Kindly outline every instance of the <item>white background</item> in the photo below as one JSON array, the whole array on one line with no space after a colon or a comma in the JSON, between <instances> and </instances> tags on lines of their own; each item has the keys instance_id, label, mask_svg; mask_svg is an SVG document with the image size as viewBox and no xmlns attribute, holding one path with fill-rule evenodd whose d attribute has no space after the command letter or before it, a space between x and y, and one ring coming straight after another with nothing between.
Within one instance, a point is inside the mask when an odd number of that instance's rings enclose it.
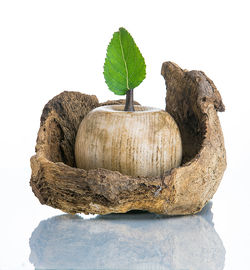
<instances>
[{"instance_id":1,"label":"white background","mask_svg":"<svg viewBox=\"0 0 250 270\"><path fill-rule=\"evenodd\" d=\"M165 86L163 78L160 74L163 61L175 61L181 68L203 70L214 82L221 94L227 111L219 115L224 133L228 163L228 167L218 191L214 197L213 211L215 227L223 242L226 250L225 269L250 269L249 257L250 247L250 220L249 215L250 199L249 153L250 149L249 136L249 102L250 98L249 77L250 46L249 31L250 21L248 1L200 1L141 1L137 0L117 1L68 1L60 0L26 1L0 0L0 123L1 127L0 138L1 146L0 151L0 208L1 212L0 231L0 269L34 269L28 261L29 251L28 240L32 232L41 220L61 213L60 211L41 205L33 195L29 186L30 171L29 158L33 155L40 118L43 107L52 97L64 90L71 90L96 95L100 101L120 98L107 89L102 73L106 49L114 31L123 26L132 34L145 59L147 67L147 76L143 83L135 90L135 99L144 105L164 108Z\"/></svg>"}]
</instances>

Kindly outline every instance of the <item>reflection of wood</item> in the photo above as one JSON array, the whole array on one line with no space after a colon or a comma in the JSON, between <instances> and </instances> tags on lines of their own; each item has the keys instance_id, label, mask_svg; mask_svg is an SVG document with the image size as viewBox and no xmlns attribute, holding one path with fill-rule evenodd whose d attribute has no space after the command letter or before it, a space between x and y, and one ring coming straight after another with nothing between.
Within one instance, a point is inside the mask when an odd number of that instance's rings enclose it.
<instances>
[{"instance_id":1,"label":"reflection of wood","mask_svg":"<svg viewBox=\"0 0 250 270\"><path fill-rule=\"evenodd\" d=\"M37 140L36 155L31 158L32 175L30 182L33 191L42 204L46 204L69 213L74 213L78 212L104 214L115 212L126 212L132 209L146 210L152 212L173 215L178 215L195 213L201 210L207 201L211 199L218 187L226 167L226 160L223 136L216 111L223 111L224 107L219 93L213 83L202 71L184 71L171 62L165 62L162 67L162 74L166 81L167 88L166 109L173 116L180 128L183 144L183 163L181 167L173 169L160 178L148 178L127 176L115 171L111 171L101 168L87 171L75 168L74 147L76 132L81 121L89 111L103 104L99 104L96 97L74 92L64 92L54 98L45 106L41 119L41 124ZM108 104L121 104L121 101L109 101Z\"/></svg>"},{"instance_id":2,"label":"reflection of wood","mask_svg":"<svg viewBox=\"0 0 250 270\"><path fill-rule=\"evenodd\" d=\"M30 241L30 245L31 251L30 260L37 269L146 269L158 270L165 269L173 270L182 269L188 269L199 270L203 269L216 270L223 269L225 257L225 250L221 241L212 224L205 219L203 215L198 215L190 217L164 218L148 213L144 214L138 213L136 214L114 215L110 215L88 220L84 220L76 216L64 215L55 217L41 222L32 234Z\"/></svg>"}]
</instances>

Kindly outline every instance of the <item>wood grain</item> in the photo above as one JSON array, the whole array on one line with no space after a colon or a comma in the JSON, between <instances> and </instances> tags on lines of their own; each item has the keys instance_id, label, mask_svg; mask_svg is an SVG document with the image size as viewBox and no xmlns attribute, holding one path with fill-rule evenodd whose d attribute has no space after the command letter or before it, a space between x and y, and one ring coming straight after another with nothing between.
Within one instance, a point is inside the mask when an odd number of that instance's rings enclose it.
<instances>
[{"instance_id":1,"label":"wood grain","mask_svg":"<svg viewBox=\"0 0 250 270\"><path fill-rule=\"evenodd\" d=\"M78 130L75 146L75 155L77 167L87 170L98 168L103 168L133 176L139 176L150 177L163 176L164 172L177 167L181 164L182 152L181 138L179 128L171 116L166 112L159 109L137 105L134 112L130 112L124 111L124 105L106 105L92 110L82 121Z\"/></svg>"}]
</instances>

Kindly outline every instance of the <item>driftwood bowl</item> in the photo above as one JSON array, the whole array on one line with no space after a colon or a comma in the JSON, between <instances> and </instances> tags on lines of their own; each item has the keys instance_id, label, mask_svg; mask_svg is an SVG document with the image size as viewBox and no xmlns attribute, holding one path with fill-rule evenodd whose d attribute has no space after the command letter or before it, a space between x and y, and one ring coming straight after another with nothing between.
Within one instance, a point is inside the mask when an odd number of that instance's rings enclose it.
<instances>
[{"instance_id":1,"label":"driftwood bowl","mask_svg":"<svg viewBox=\"0 0 250 270\"><path fill-rule=\"evenodd\" d=\"M226 167L226 155L223 136L217 112L225 110L219 93L212 81L202 71L189 71L183 70L172 62L165 62L162 66L162 74L166 82L167 91L166 102L166 111L171 114L177 123L181 133L183 148L183 158L181 166L165 173L162 177L147 178L124 175L119 172L101 168L88 170L76 168L74 154L74 147L77 130L83 118L93 109L102 105L123 104L125 100L109 101L100 104L95 96L87 95L76 92L64 92L55 97L47 103L42 112L40 127L37 138L36 153L31 159L32 174L30 184L34 193L42 204L48 205L68 213L102 214L127 212L135 209L169 215L180 215L198 213L213 196L219 185Z\"/></svg>"}]
</instances>

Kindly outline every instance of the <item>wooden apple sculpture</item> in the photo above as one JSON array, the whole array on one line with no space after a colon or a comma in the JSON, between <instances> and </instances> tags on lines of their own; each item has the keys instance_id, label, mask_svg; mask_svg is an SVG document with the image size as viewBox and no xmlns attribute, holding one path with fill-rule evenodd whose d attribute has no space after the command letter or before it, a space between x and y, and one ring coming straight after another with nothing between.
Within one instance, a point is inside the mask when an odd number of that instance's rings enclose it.
<instances>
[{"instance_id":1,"label":"wooden apple sculpture","mask_svg":"<svg viewBox=\"0 0 250 270\"><path fill-rule=\"evenodd\" d=\"M146 75L146 68L144 59L130 34L124 28L120 28L118 32L115 32L111 41L108 47L104 68L104 76L109 89L118 95L126 95L126 106L118 105L103 106L93 110L85 117L81 123L76 137L75 150L75 156L77 167L88 170L98 168L104 168L120 172L127 175L148 177L161 176L166 172L173 168L177 167L181 164L182 156L182 145L179 129L173 118L166 112L160 109L150 107L146 107L133 104L133 89L139 85L144 79Z\"/></svg>"}]
</instances>

